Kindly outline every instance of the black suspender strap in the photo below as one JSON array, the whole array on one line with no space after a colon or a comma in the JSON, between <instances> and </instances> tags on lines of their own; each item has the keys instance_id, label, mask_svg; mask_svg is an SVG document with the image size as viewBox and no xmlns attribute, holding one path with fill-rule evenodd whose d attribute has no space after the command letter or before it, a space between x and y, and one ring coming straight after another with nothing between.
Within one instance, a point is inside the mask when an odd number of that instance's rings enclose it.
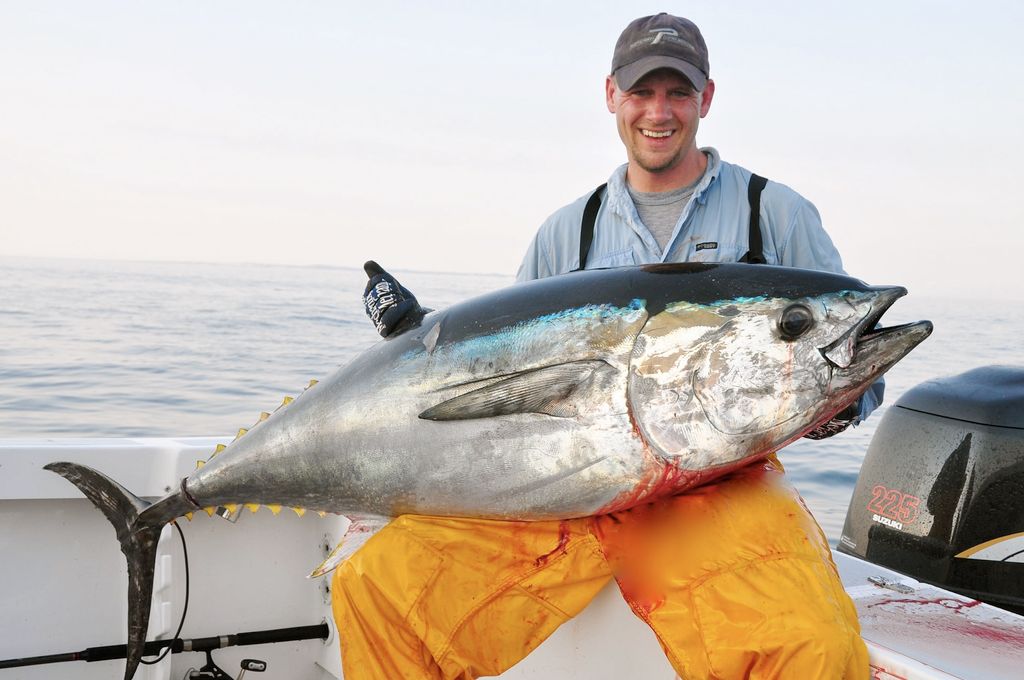
<instances>
[{"instance_id":1,"label":"black suspender strap","mask_svg":"<svg viewBox=\"0 0 1024 680\"><path fill-rule=\"evenodd\" d=\"M585 206L581 223L580 240L579 263L578 270L584 270L592 243L598 210L599 210L602 200L602 196L607 185L606 183L596 188L589 198Z\"/></svg>"},{"instance_id":2,"label":"black suspender strap","mask_svg":"<svg viewBox=\"0 0 1024 680\"><path fill-rule=\"evenodd\" d=\"M766 260L763 254L763 243L760 225L760 202L761 194L767 183L767 179L752 173L748 183L748 200L750 209L748 251L739 262L755 264L765 264ZM586 264L593 240L597 214L602 202L602 197L607 184L602 184L593 191L586 204L581 222L579 261L578 271L585 269Z\"/></svg>"},{"instance_id":3,"label":"black suspender strap","mask_svg":"<svg viewBox=\"0 0 1024 680\"><path fill-rule=\"evenodd\" d=\"M766 260L763 254L763 248L762 235L760 227L760 200L761 194L767 183L767 179L752 173L748 183L748 199L750 210L748 251L739 262L755 264L765 264Z\"/></svg>"}]
</instances>

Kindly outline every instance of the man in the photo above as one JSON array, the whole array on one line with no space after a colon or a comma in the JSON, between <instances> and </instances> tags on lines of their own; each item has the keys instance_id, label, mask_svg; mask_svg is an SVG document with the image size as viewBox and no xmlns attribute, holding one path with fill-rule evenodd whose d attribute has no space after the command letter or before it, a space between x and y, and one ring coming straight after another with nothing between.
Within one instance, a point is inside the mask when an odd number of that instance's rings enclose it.
<instances>
[{"instance_id":1,"label":"man","mask_svg":"<svg viewBox=\"0 0 1024 680\"><path fill-rule=\"evenodd\" d=\"M825 538L773 457L689 493L606 516L559 522L504 522L404 516L390 523L337 571L333 606L341 633L345 678L466 678L499 674L530 652L563 622L578 613L612 576L634 612L654 630L670 662L682 678L867 678L867 658L853 607L836 573ZM661 14L632 21L619 38L605 87L608 110L614 114L628 160L603 187L554 213L540 228L523 261L517 279L527 280L589 268L672 261L747 261L841 271L841 262L812 204L782 184L751 182L751 172L722 161L714 150L696 147L698 121L708 114L714 96L705 43L697 27L685 19ZM373 264L365 298L368 313L384 336L415 322L421 311L412 294ZM829 436L869 412L881 397L873 392L815 436Z\"/></svg>"}]
</instances>

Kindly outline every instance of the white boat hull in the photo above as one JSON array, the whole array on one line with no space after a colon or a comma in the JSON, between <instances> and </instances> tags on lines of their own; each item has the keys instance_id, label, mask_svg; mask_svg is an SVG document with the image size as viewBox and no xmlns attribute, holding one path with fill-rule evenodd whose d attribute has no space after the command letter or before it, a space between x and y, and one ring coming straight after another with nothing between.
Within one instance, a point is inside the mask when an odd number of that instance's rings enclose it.
<instances>
[{"instance_id":1,"label":"white boat hull","mask_svg":"<svg viewBox=\"0 0 1024 680\"><path fill-rule=\"evenodd\" d=\"M5 557L0 575L0 659L44 655L124 642L127 580L124 561L108 521L66 481L41 469L55 459L76 462L100 469L142 497L160 497L210 454L219 438L58 440L0 441L0 552ZM338 642L330 611L329 579L305 578L342 536L346 520L338 517L298 516L288 509L275 516L265 509L254 515L245 510L236 525L201 513L190 523L182 523L188 543L191 576L189 609L183 638L330 623L331 639L223 649L214 653L215 662L234 676L243 657L267 660L265 679L322 680L341 677ZM1024 665L1024 618L916 581L850 556L834 554L846 587L857 605L875 676L879 679L1018 678ZM516 680L645 678L671 680L676 677L649 628L632 615L614 585L609 585L582 614L563 626L533 654L501 677ZM150 639L174 635L184 597L184 566L180 543L170 527L160 542ZM88 663L80 662L0 670L0 680L38 680L70 677L104 680L121 675L123 660ZM158 665L139 667L138 680L178 680L205 661L199 653L170 655Z\"/></svg>"}]
</instances>

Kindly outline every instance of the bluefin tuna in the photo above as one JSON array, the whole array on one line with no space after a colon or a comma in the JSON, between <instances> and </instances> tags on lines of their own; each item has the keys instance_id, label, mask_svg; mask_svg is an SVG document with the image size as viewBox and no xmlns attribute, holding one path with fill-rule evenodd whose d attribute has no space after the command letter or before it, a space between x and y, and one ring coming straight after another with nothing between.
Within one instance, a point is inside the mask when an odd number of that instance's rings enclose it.
<instances>
[{"instance_id":1,"label":"bluefin tuna","mask_svg":"<svg viewBox=\"0 0 1024 680\"><path fill-rule=\"evenodd\" d=\"M579 272L514 286L426 315L416 327L381 341L253 427L181 482L178 489L150 505L94 469L63 461L45 466L75 483L112 522L129 564L129 649L125 678L132 678L140 658L148 621L157 538L165 523L198 509L253 504L292 507L339 514L391 517L405 513L519 520L563 519L608 513L688 490L775 451L826 421L849 404L932 331L927 320L884 329L877 324L882 315L906 290L899 287L872 287L847 276L788 268L719 264L674 264Z\"/></svg>"}]
</instances>

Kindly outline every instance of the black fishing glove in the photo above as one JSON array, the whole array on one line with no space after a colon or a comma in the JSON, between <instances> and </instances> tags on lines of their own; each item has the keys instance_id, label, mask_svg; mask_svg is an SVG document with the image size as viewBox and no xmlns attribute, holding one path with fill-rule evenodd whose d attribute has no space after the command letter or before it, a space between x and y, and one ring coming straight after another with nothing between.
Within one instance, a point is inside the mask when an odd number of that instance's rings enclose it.
<instances>
[{"instance_id":1,"label":"black fishing glove","mask_svg":"<svg viewBox=\"0 0 1024 680\"><path fill-rule=\"evenodd\" d=\"M806 439L819 440L827 438L846 430L849 426L853 424L860 412L860 399L842 410L830 420L804 435Z\"/></svg>"},{"instance_id":2,"label":"black fishing glove","mask_svg":"<svg viewBox=\"0 0 1024 680\"><path fill-rule=\"evenodd\" d=\"M363 297L365 312L375 326L378 333L383 337L389 336L401 327L403 328L422 318L425 311L420 306L415 296L375 262L370 260L364 264L364 270L369 278Z\"/></svg>"}]
</instances>

